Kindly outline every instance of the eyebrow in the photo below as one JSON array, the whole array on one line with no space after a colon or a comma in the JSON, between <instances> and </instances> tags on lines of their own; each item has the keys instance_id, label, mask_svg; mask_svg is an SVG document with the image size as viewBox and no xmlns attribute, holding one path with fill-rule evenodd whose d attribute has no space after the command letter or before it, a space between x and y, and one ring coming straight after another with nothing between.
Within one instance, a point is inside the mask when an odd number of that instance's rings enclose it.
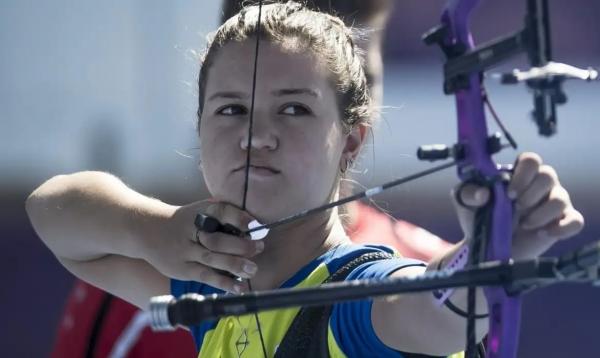
<instances>
[{"instance_id":1,"label":"eyebrow","mask_svg":"<svg viewBox=\"0 0 600 358\"><path fill-rule=\"evenodd\" d=\"M271 92L274 96L279 96L277 97L292 95L308 95L317 98L321 97L320 92L309 88L286 88L282 89L275 90ZM213 94L209 97L209 101L217 98L236 99L245 99L249 97L249 95L243 92L229 91L221 91Z\"/></svg>"},{"instance_id":2,"label":"eyebrow","mask_svg":"<svg viewBox=\"0 0 600 358\"><path fill-rule=\"evenodd\" d=\"M272 94L276 96L296 95L301 94L309 95L319 99L320 95L320 92L314 90L309 88L284 88L286 89L281 89L273 91Z\"/></svg>"},{"instance_id":3,"label":"eyebrow","mask_svg":"<svg viewBox=\"0 0 600 358\"><path fill-rule=\"evenodd\" d=\"M248 95L242 92L228 91L220 91L222 92L217 92L210 96L208 100L212 100L218 98L239 99L243 99L248 97Z\"/></svg>"}]
</instances>

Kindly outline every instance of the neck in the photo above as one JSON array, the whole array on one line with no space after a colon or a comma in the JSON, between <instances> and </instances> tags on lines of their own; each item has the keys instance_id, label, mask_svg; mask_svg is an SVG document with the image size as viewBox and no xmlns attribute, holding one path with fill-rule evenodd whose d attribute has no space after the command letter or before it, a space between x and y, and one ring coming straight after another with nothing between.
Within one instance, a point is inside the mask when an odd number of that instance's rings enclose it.
<instances>
[{"instance_id":1,"label":"neck","mask_svg":"<svg viewBox=\"0 0 600 358\"><path fill-rule=\"evenodd\" d=\"M331 210L323 214L283 226L272 230L265 239L265 250L254 258L258 266L258 272L251 281L253 290L264 290L277 288L305 265L337 245L349 242L336 210Z\"/></svg>"}]
</instances>

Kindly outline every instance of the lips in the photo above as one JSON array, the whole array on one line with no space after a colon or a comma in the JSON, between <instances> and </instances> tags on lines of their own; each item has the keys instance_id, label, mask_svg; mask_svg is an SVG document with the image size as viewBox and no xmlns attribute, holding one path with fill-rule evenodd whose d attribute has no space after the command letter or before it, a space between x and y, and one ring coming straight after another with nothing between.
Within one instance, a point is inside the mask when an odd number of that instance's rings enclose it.
<instances>
[{"instance_id":1,"label":"lips","mask_svg":"<svg viewBox=\"0 0 600 358\"><path fill-rule=\"evenodd\" d=\"M250 167L251 170L254 169L261 171L265 171L269 172L273 174L277 174L281 172L280 171L274 168L267 165L263 165L251 164ZM242 165L234 170L234 172L245 170L246 166L247 165Z\"/></svg>"}]
</instances>

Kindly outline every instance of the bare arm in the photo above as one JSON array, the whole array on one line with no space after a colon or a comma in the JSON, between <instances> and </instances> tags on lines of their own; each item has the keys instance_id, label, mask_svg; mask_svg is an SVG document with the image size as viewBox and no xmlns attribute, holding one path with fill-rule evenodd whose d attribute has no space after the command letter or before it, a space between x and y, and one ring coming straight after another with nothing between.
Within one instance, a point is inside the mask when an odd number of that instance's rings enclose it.
<instances>
[{"instance_id":1,"label":"bare arm","mask_svg":"<svg viewBox=\"0 0 600 358\"><path fill-rule=\"evenodd\" d=\"M230 274L245 278L253 276L255 271L247 272L246 268L255 264L248 259L262 251L262 243L220 233L198 233L194 225L195 215L200 211L241 228L251 220L248 214L226 203L199 201L180 207L172 206L155 199L144 196L129 188L117 178L107 173L95 172L82 172L52 178L35 190L27 200L26 207L31 221L37 233L64 266L77 276L142 308L146 307L151 296L169 293L169 278L201 282L229 291L239 291L245 289Z\"/></svg>"},{"instance_id":2,"label":"bare arm","mask_svg":"<svg viewBox=\"0 0 600 358\"><path fill-rule=\"evenodd\" d=\"M375 300L372 307L371 317L373 326L377 335L384 344L397 350L439 356L446 356L463 350L466 340L466 319L449 310L445 305L438 305L432 292L401 295ZM434 260L429 263L426 269L422 267L410 267L399 270L392 274L393 277L406 277L417 276L426 271L436 270L442 259L442 268L465 243L461 242L440 258ZM451 302L466 313L467 289L456 289L450 298ZM486 300L482 290L478 288L476 299L476 314L487 314ZM488 319L476 319L476 333L477 341L480 341L487 332Z\"/></svg>"},{"instance_id":3,"label":"bare arm","mask_svg":"<svg viewBox=\"0 0 600 358\"><path fill-rule=\"evenodd\" d=\"M512 241L512 258L517 259L529 259L536 258L558 241L574 236L583 229L584 221L583 217L573 206L567 191L561 185L553 168L543 164L541 159L536 153L523 153L519 157L509 185L507 189L515 203L515 224ZM373 303L372 320L375 331L380 339L387 345L400 350L435 355L447 355L463 350L466 332L466 319L449 310L445 305L437 305L431 293L400 295L394 299L379 300ZM474 208L484 205L489 197L489 190L472 185L465 185L460 192L462 202L469 206L456 205L459 221L466 238L473 232ZM457 289L449 299L459 309L466 311L467 289ZM478 289L476 314L487 314L487 304L483 291ZM488 330L488 318L476 320L476 334L479 341ZM445 266L461 245L466 245L467 239L442 256L441 268ZM408 268L395 272L395 276L417 275L423 272L423 268ZM434 270L438 267L439 259L428 264L427 270Z\"/></svg>"},{"instance_id":4,"label":"bare arm","mask_svg":"<svg viewBox=\"0 0 600 358\"><path fill-rule=\"evenodd\" d=\"M169 293L169 280L145 261L152 248L152 235L178 208L147 197L130 189L117 178L109 174L97 172L82 172L69 175L56 176L43 184L33 192L27 200L26 207L30 219L37 233L62 264L74 274L95 285L127 300L145 309L150 296Z\"/></svg>"}]
</instances>

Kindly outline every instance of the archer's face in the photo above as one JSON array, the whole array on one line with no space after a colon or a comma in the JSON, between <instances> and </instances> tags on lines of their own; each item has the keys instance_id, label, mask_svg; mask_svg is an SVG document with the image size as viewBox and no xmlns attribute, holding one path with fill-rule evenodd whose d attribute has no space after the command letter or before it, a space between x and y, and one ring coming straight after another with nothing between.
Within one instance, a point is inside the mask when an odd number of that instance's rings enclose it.
<instances>
[{"instance_id":1,"label":"archer's face","mask_svg":"<svg viewBox=\"0 0 600 358\"><path fill-rule=\"evenodd\" d=\"M252 144L250 150L251 163L248 188L247 210L263 222L274 220L327 202L336 184L340 161L347 140L341 124L334 89L317 60L303 54L284 52L279 46L263 41L260 45L254 110ZM254 41L226 44L220 51L208 72L204 107L200 123L201 157L205 181L213 198L242 206L251 101L255 45Z\"/></svg>"}]
</instances>

